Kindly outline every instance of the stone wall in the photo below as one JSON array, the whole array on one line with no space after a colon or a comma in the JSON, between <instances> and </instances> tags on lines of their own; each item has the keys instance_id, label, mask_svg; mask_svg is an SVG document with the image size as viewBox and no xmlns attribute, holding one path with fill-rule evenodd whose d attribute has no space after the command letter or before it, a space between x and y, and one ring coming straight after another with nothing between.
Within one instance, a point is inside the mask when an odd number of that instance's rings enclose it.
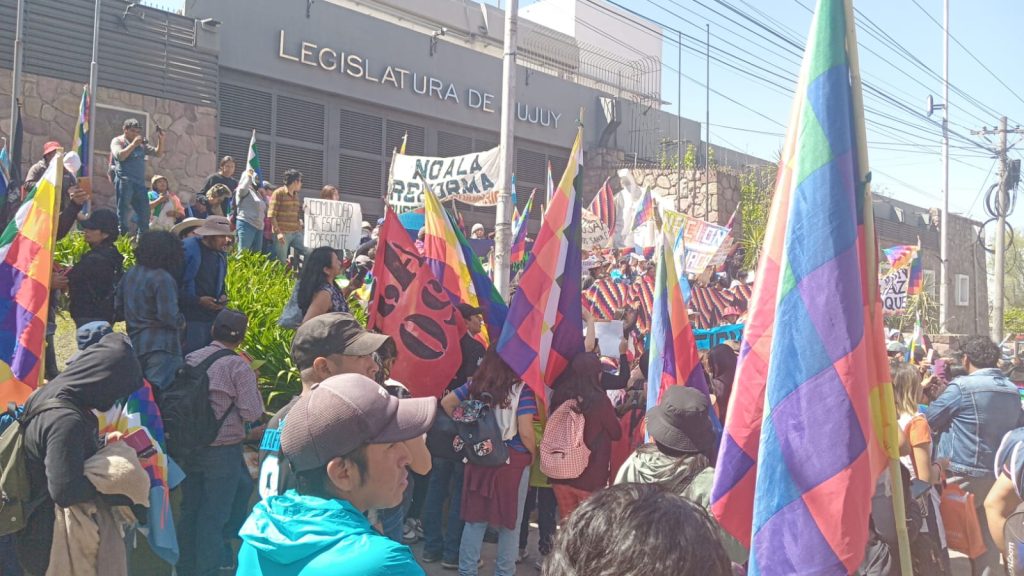
<instances>
[{"instance_id":1,"label":"stone wall","mask_svg":"<svg viewBox=\"0 0 1024 576\"><path fill-rule=\"evenodd\" d=\"M216 169L217 137L217 110L213 108L105 88L100 86L97 104L113 107L147 112L151 122L163 127L166 134L163 158L151 158L148 162L147 175L160 174L168 178L173 190L180 191L185 198L201 188L205 180ZM40 159L43 143L57 139L69 149L77 118L82 89L82 84L43 76L24 74L23 79L23 103L22 107L24 170ZM94 205L98 207L114 207L113 187L106 177L109 142L96 142L97 149L103 151L95 155L94 164L98 169L94 184ZM0 135L10 138L10 114L11 72L0 68Z\"/></svg>"},{"instance_id":2,"label":"stone wall","mask_svg":"<svg viewBox=\"0 0 1024 576\"><path fill-rule=\"evenodd\" d=\"M610 184L616 192L622 188L617 175L619 168L630 168L634 178L641 188L649 187L668 201L677 210L697 218L724 225L732 215L740 200L740 183L737 175L713 169L708 183L704 171L667 169L644 167L631 167L624 151L611 149L594 149L586 152L584 163L584 190L593 194L599 189L606 178L611 177ZM682 187L677 186L681 175Z\"/></svg>"}]
</instances>

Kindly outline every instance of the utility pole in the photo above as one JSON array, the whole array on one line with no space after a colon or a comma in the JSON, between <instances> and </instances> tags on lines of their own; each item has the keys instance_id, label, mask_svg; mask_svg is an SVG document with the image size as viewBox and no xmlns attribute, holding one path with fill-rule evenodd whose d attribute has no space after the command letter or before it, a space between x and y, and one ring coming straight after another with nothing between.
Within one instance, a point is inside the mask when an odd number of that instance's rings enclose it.
<instances>
[{"instance_id":1,"label":"utility pole","mask_svg":"<svg viewBox=\"0 0 1024 576\"><path fill-rule=\"evenodd\" d=\"M949 177L949 67L949 0L944 0L943 53L943 113L942 130L943 134L942 149L943 181L943 209L941 214L940 247L939 328L941 333L948 332L947 326L949 299L948 249Z\"/></svg>"},{"instance_id":2,"label":"utility pole","mask_svg":"<svg viewBox=\"0 0 1024 576\"><path fill-rule=\"evenodd\" d=\"M678 52L677 57L677 68L679 72L677 79L677 163L677 187L676 196L677 208L682 198L682 179L683 157L682 118L682 31L677 31Z\"/></svg>"},{"instance_id":3,"label":"utility pole","mask_svg":"<svg viewBox=\"0 0 1024 576\"><path fill-rule=\"evenodd\" d=\"M516 67L518 0L508 0L505 15L501 128L500 139L503 157L501 168L501 184L496 211L495 237L493 277L496 289L506 301L509 295L510 266L511 218L512 213L511 200L512 175L514 171L514 127L516 115Z\"/></svg>"},{"instance_id":4,"label":"utility pole","mask_svg":"<svg viewBox=\"0 0 1024 576\"><path fill-rule=\"evenodd\" d=\"M979 131L972 131L972 135L999 135L999 146L997 153L1000 164L1000 174L996 202L996 213L997 229L995 235L995 243L994 270L995 280L993 303L993 321L991 338L999 344L1003 339L1004 292L1005 276L1005 254L1006 240L1005 233L1007 213L1009 206L1009 188L1016 183L1010 182L1007 158L1007 133L1024 134L1024 130L1018 128L1011 130L1007 130L1007 117L1003 116L1000 120L999 129L990 129L984 128Z\"/></svg>"},{"instance_id":5,"label":"utility pole","mask_svg":"<svg viewBox=\"0 0 1024 576\"><path fill-rule=\"evenodd\" d=\"M711 193L710 188L710 173L711 169L710 162L710 25L706 23L706 80L705 84L706 90L706 122L705 157L705 212L704 216L705 220L710 220Z\"/></svg>"}]
</instances>

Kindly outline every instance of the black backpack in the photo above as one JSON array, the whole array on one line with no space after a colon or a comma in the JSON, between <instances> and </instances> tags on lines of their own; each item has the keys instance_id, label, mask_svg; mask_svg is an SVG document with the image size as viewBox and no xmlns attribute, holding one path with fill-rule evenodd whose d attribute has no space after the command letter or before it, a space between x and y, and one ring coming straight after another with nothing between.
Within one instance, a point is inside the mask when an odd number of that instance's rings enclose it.
<instances>
[{"instance_id":1,"label":"black backpack","mask_svg":"<svg viewBox=\"0 0 1024 576\"><path fill-rule=\"evenodd\" d=\"M489 394L485 394L486 399L480 400L471 399L462 402L456 409L453 418L458 436L463 445L462 453L467 462L481 466L500 466L509 462L509 450L503 440L502 430L489 403Z\"/></svg>"},{"instance_id":2,"label":"black backpack","mask_svg":"<svg viewBox=\"0 0 1024 576\"><path fill-rule=\"evenodd\" d=\"M222 358L235 354L232 350L224 349L213 353L196 366L184 365L178 371L173 381L164 390L154 389L155 396L163 420L167 450L171 456L180 462L187 459L198 450L209 446L216 438L223 422L232 409L227 410L221 418L217 418L209 400L209 378L208 371L212 364Z\"/></svg>"}]
</instances>

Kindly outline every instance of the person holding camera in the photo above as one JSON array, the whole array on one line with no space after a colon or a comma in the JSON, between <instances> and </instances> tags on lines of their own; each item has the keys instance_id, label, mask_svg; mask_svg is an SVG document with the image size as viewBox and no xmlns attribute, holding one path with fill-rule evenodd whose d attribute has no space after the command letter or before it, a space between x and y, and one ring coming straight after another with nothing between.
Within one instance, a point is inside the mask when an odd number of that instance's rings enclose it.
<instances>
[{"instance_id":1,"label":"person holding camera","mask_svg":"<svg viewBox=\"0 0 1024 576\"><path fill-rule=\"evenodd\" d=\"M122 124L123 134L114 138L110 143L112 178L115 188L117 214L121 234L128 234L129 212L134 210L139 234L148 231L150 216L149 198L145 178L145 161L147 156L161 157L163 153L164 132L160 127L156 126L157 144L154 148L141 134L141 124L136 118L129 118Z\"/></svg>"}]
</instances>

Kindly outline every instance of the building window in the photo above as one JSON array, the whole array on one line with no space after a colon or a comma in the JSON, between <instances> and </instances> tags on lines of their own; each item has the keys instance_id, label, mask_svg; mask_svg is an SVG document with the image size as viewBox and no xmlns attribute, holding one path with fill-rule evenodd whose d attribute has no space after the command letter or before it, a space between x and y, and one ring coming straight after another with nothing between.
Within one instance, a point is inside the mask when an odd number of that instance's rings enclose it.
<instances>
[{"instance_id":1,"label":"building window","mask_svg":"<svg viewBox=\"0 0 1024 576\"><path fill-rule=\"evenodd\" d=\"M969 276L961 274L954 275L955 283L955 304L958 306L969 306L970 288L970 281Z\"/></svg>"},{"instance_id":2,"label":"building window","mask_svg":"<svg viewBox=\"0 0 1024 576\"><path fill-rule=\"evenodd\" d=\"M923 272L923 289L929 293L932 297L937 297L937 288L935 274L935 270L925 269Z\"/></svg>"},{"instance_id":3,"label":"building window","mask_svg":"<svg viewBox=\"0 0 1024 576\"><path fill-rule=\"evenodd\" d=\"M102 154L104 158L109 155L111 142L114 138L123 134L123 122L131 117L137 119L141 124L143 137L155 137L154 125L151 125L149 114L142 111L104 105L97 103L96 108L96 120L93 124L96 131L96 150L93 156Z\"/></svg>"}]
</instances>

